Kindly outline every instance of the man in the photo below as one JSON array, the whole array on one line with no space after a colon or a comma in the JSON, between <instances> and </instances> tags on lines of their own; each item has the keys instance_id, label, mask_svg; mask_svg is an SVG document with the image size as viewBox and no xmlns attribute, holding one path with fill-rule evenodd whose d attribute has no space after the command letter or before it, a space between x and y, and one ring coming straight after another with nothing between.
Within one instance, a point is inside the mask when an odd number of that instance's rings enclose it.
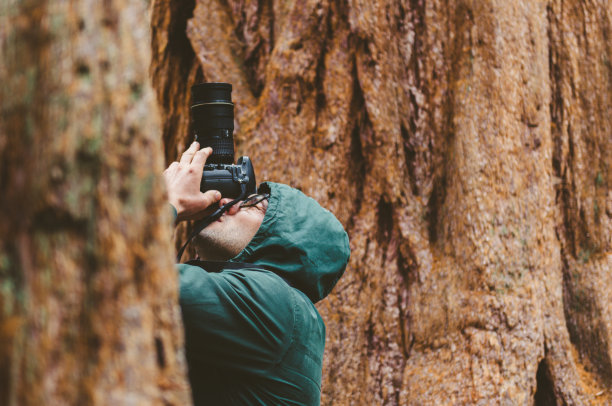
<instances>
[{"instance_id":1,"label":"man","mask_svg":"<svg viewBox=\"0 0 612 406\"><path fill-rule=\"evenodd\" d=\"M350 253L347 234L334 216L298 190L277 183L263 183L258 190L258 194L234 206L219 219L201 232L195 242L199 258L206 261L178 265L180 280L180 302L186 334L186 352L190 379L195 405L319 405L322 365L325 337L325 325L313 304L329 294L346 267ZM200 181L204 165L211 152L210 148L200 149L195 142L183 155L180 162L175 162L164 172L170 203L175 207L178 221L201 218L217 201L222 205L232 199L221 198L216 191L200 192Z\"/></svg>"}]
</instances>

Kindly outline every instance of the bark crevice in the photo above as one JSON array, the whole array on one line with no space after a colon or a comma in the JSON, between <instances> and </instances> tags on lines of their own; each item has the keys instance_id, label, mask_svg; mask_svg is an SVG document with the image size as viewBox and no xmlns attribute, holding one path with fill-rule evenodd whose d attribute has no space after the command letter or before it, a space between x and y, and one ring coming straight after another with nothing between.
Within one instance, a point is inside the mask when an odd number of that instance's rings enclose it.
<instances>
[{"instance_id":1,"label":"bark crevice","mask_svg":"<svg viewBox=\"0 0 612 406\"><path fill-rule=\"evenodd\" d=\"M548 369L546 358L543 358L538 365L536 379L536 390L534 398L534 405L541 406L558 406L558 405L554 391L554 387Z\"/></svg>"}]
</instances>

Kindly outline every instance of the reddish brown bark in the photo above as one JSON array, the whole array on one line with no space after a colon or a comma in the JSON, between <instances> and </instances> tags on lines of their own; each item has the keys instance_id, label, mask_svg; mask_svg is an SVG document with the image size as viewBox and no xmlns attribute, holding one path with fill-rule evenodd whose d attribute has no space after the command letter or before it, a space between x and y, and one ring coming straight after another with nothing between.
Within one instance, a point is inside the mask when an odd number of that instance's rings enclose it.
<instances>
[{"instance_id":1,"label":"reddish brown bark","mask_svg":"<svg viewBox=\"0 0 612 406\"><path fill-rule=\"evenodd\" d=\"M269 179L299 187L334 212L349 231L353 253L349 269L332 296L319 306L328 327L323 404L528 404L550 400L558 404L609 403L612 324L609 291L611 274L610 113L611 78L609 37L611 8L609 2L559 1L480 2L464 1L329 1L283 2L198 0L180 7L158 0L154 5L153 26L162 28L153 39L155 87L164 114L166 149L172 159L188 140L188 87L201 79L234 83L238 153L252 156L260 180ZM167 51L175 47L188 50L178 59Z\"/></svg>"}]
</instances>

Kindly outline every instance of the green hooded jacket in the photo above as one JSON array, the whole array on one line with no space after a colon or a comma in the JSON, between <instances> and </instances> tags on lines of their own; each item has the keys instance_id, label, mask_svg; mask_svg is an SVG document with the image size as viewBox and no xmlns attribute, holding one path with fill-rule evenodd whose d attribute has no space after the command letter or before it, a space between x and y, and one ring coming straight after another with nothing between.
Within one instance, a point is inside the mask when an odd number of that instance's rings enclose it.
<instances>
[{"instance_id":1,"label":"green hooded jacket","mask_svg":"<svg viewBox=\"0 0 612 406\"><path fill-rule=\"evenodd\" d=\"M230 261L255 264L247 269L225 269L218 273L208 272L196 265L178 264L180 279L180 302L186 334L186 352L191 386L195 405L316 405L320 404L322 363L325 340L325 326L321 317L313 304L327 296L345 270L350 252L347 234L337 219L314 200L288 186L269 182L261 185L259 190L268 190L270 194L269 204L261 226L247 247Z\"/></svg>"}]
</instances>

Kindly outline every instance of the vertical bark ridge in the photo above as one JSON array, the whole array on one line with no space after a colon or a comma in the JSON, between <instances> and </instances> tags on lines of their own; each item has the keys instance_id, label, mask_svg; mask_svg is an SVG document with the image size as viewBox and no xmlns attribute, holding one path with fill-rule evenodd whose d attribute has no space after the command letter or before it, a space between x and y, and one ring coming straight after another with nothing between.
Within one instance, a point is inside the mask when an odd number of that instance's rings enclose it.
<instances>
[{"instance_id":1,"label":"vertical bark ridge","mask_svg":"<svg viewBox=\"0 0 612 406\"><path fill-rule=\"evenodd\" d=\"M2 82L0 152L3 164L0 187L2 217L0 304L0 340L12 351L3 355L3 369L10 371L2 377L0 403L10 405L70 404L108 404L128 400L149 404L183 404L190 401L182 352L182 334L177 302L177 280L171 259L169 213L163 198L161 146L157 139L159 124L146 68L150 60L148 27L141 17L147 13L146 3L122 0L102 2L4 2L0 15L12 18L0 34L2 60L7 64L0 72ZM156 363L155 337L166 355L163 368Z\"/></svg>"},{"instance_id":2,"label":"vertical bark ridge","mask_svg":"<svg viewBox=\"0 0 612 406\"><path fill-rule=\"evenodd\" d=\"M612 212L603 208L610 205L611 198L610 187L610 134L612 130L612 120L609 113L612 104L610 66L612 48L609 43L611 11L609 4L600 2L573 2L551 1L549 6L551 83L554 96L551 106L552 130L555 147L553 164L557 181L557 205L561 214L557 227L557 235L561 244L564 278L564 299L565 315L571 338L580 352L580 360L604 382L612 382L612 311L608 287L612 281L612 257L609 253L612 245Z\"/></svg>"},{"instance_id":3,"label":"vertical bark ridge","mask_svg":"<svg viewBox=\"0 0 612 406\"><path fill-rule=\"evenodd\" d=\"M186 147L191 139L190 132L189 107L190 103L190 86L203 80L202 70L196 62L196 57L186 34L187 20L192 17L195 6L195 1L191 0L186 2L156 1L152 3L151 20L151 30L152 58L150 72L158 103L161 107L163 136L166 164L172 162Z\"/></svg>"}]
</instances>

